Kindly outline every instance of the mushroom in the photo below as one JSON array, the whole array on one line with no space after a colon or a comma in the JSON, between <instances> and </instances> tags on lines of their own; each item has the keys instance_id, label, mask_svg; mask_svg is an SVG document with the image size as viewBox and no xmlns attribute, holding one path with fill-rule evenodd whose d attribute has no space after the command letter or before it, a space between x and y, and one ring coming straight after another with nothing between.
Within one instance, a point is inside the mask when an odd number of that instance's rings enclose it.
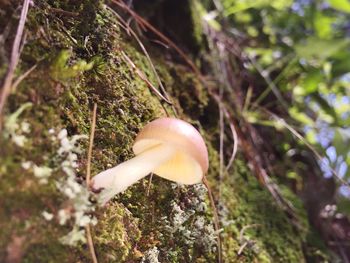
<instances>
[{"instance_id":1,"label":"mushroom","mask_svg":"<svg viewBox=\"0 0 350 263\"><path fill-rule=\"evenodd\" d=\"M103 189L100 201L104 204L115 195L125 190L130 186L150 173L152 173L169 180L182 184L195 184L201 182L203 175L208 171L208 152L204 140L198 131L190 124L182 120L174 118L160 118L151 122L144 127L137 136L133 146L133 150L135 157L112 168L104 171L93 177L92 182L92 189L96 190Z\"/></svg>"}]
</instances>

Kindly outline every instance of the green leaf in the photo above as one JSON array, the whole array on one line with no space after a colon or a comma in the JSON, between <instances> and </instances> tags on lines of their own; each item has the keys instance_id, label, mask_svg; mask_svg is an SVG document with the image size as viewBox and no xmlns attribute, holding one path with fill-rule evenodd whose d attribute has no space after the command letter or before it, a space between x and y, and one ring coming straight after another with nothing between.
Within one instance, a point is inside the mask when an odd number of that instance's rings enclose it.
<instances>
[{"instance_id":1,"label":"green leaf","mask_svg":"<svg viewBox=\"0 0 350 263\"><path fill-rule=\"evenodd\" d=\"M304 91L304 95L307 95L316 91L317 91L318 87L318 86L322 81L323 83L323 76L319 70L315 70L308 73L304 79L302 81L300 85L303 87Z\"/></svg>"},{"instance_id":2,"label":"green leaf","mask_svg":"<svg viewBox=\"0 0 350 263\"><path fill-rule=\"evenodd\" d=\"M340 155L346 156L350 150L350 128L345 129L343 128L335 128L335 133L334 137L333 144L337 151L337 154Z\"/></svg>"},{"instance_id":3,"label":"green leaf","mask_svg":"<svg viewBox=\"0 0 350 263\"><path fill-rule=\"evenodd\" d=\"M321 95L317 93L314 93L310 96L312 96L313 100L315 100L321 108L321 111L318 112L318 117L323 119L323 121L337 125L339 120L338 121L339 118L333 106L329 105L329 104Z\"/></svg>"},{"instance_id":4,"label":"green leaf","mask_svg":"<svg viewBox=\"0 0 350 263\"><path fill-rule=\"evenodd\" d=\"M330 0L328 1L331 7L339 11L346 12L346 13L350 13L350 2L347 0Z\"/></svg>"},{"instance_id":5,"label":"green leaf","mask_svg":"<svg viewBox=\"0 0 350 263\"><path fill-rule=\"evenodd\" d=\"M328 39L332 38L332 23L336 20L333 18L325 15L320 12L316 12L314 19L314 26L317 36L322 39Z\"/></svg>"},{"instance_id":6,"label":"green leaf","mask_svg":"<svg viewBox=\"0 0 350 263\"><path fill-rule=\"evenodd\" d=\"M337 207L339 212L343 213L350 214L350 200L347 198L342 197L344 198L339 198L337 205L339 207Z\"/></svg>"},{"instance_id":7,"label":"green leaf","mask_svg":"<svg viewBox=\"0 0 350 263\"><path fill-rule=\"evenodd\" d=\"M339 76L347 73L350 72L350 52L346 50L341 50L341 51L337 53L334 57L334 62L332 68L332 74L334 77L338 77Z\"/></svg>"},{"instance_id":8,"label":"green leaf","mask_svg":"<svg viewBox=\"0 0 350 263\"><path fill-rule=\"evenodd\" d=\"M306 134L306 136L305 136L307 141L312 144L316 144L317 142L317 135L315 130L314 129L310 129Z\"/></svg>"},{"instance_id":9,"label":"green leaf","mask_svg":"<svg viewBox=\"0 0 350 263\"><path fill-rule=\"evenodd\" d=\"M224 1L225 13L226 17L227 16L253 8L258 9L262 9L267 7L271 7L277 10L283 10L289 7L290 7L293 2L292 0L242 0L238 1Z\"/></svg>"},{"instance_id":10,"label":"green leaf","mask_svg":"<svg viewBox=\"0 0 350 263\"><path fill-rule=\"evenodd\" d=\"M296 107L292 107L289 109L289 113L291 117L300 122L307 125L314 126L314 121L308 116L303 112L299 111Z\"/></svg>"},{"instance_id":11,"label":"green leaf","mask_svg":"<svg viewBox=\"0 0 350 263\"><path fill-rule=\"evenodd\" d=\"M305 41L299 43L295 46L295 50L298 56L307 60L311 60L316 59L322 61L328 58L333 55L340 50L346 47L349 43L349 39L334 39L330 40L322 39L315 37L310 37Z\"/></svg>"}]
</instances>

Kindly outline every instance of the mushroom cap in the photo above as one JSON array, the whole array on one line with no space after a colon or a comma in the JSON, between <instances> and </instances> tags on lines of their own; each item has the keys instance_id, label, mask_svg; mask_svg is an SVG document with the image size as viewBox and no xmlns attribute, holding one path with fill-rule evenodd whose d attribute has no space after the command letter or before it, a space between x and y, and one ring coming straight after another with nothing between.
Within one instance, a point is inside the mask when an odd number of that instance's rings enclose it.
<instances>
[{"instance_id":1,"label":"mushroom cap","mask_svg":"<svg viewBox=\"0 0 350 263\"><path fill-rule=\"evenodd\" d=\"M190 124L182 120L174 118L159 118L146 125L140 132L136 138L133 148L135 155L137 155L149 149L161 144L167 144L173 146L175 150L174 156L169 160L155 169L154 173L164 178L183 184L192 184L199 183L202 179L203 175L207 172L209 166L208 157L208 152L204 140L198 131Z\"/></svg>"}]
</instances>

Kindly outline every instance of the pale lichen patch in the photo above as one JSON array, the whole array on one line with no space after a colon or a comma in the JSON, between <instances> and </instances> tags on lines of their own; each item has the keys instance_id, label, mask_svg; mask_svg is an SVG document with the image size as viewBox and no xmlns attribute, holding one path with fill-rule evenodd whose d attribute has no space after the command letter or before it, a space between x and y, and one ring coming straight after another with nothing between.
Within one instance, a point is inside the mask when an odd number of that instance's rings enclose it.
<instances>
[{"instance_id":1,"label":"pale lichen patch","mask_svg":"<svg viewBox=\"0 0 350 263\"><path fill-rule=\"evenodd\" d=\"M25 103L19 107L15 112L5 118L3 135L5 139L9 139L19 147L24 147L28 140L25 134L28 134L30 131L30 125L28 122L24 121L20 123L19 122L19 117L26 109L31 107L33 105L30 103Z\"/></svg>"},{"instance_id":2,"label":"pale lichen patch","mask_svg":"<svg viewBox=\"0 0 350 263\"><path fill-rule=\"evenodd\" d=\"M159 258L158 260L159 255L159 251L157 247L154 247L146 251L144 257L143 257L141 262L144 263L160 263Z\"/></svg>"}]
</instances>

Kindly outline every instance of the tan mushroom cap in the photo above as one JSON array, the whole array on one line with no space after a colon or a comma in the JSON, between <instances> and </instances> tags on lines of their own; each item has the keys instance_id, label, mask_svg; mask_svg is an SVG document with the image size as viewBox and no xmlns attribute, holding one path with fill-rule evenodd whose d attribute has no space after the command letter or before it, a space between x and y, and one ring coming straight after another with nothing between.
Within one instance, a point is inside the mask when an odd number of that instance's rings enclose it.
<instances>
[{"instance_id":1,"label":"tan mushroom cap","mask_svg":"<svg viewBox=\"0 0 350 263\"><path fill-rule=\"evenodd\" d=\"M190 184L199 183L202 179L203 175L207 172L209 164L208 161L208 152L204 140L198 131L190 124L184 121L174 118L161 118L153 121L148 124L141 130L136 139L133 148L134 153L137 155L149 149L161 144L165 144L173 146L175 150L174 156L169 160L157 168L154 173L169 180L184 184Z\"/></svg>"}]
</instances>

